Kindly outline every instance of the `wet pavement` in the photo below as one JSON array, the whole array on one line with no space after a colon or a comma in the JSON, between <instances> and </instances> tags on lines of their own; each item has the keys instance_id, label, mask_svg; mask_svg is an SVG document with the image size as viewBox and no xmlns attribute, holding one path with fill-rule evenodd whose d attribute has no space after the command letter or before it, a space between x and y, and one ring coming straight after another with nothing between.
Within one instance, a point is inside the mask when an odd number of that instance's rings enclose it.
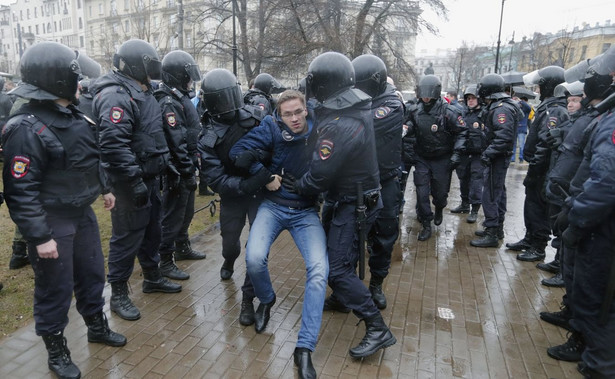
<instances>
[{"instance_id":1,"label":"wet pavement","mask_svg":"<svg viewBox=\"0 0 615 379\"><path fill-rule=\"evenodd\" d=\"M575 363L561 362L547 356L547 347L565 342L567 331L539 320L539 311L558 311L563 290L543 287L539 281L552 275L535 269L535 264L516 261L516 254L501 246L497 248L475 248L468 245L480 223L467 224L464 215L451 214L449 209L459 205L458 186L455 177L443 222L428 241L418 242L416 236L420 228L414 213L414 189L410 178L400 239L390 273L384 285L388 306L382 313L398 340L397 344L361 361L353 360L347 350L359 342L364 333L364 325L351 314L325 312L319 341L313 359L319 378L579 378ZM113 329L126 335L129 343L121 349L88 343L85 325L73 306L69 316L71 321L65 332L73 359L86 378L292 378L298 375L291 359L300 323L305 274L303 261L289 234L285 232L274 244L270 256L270 271L277 298L267 330L260 334L238 323L245 263L237 261L232 281L220 281L219 270L222 263L219 230L211 229L192 239L192 247L208 253L204 261L182 261L177 264L191 275L180 294L143 294L141 290L142 276L136 271L131 281L132 298L143 316L139 321L126 321L109 312L110 286L105 286L106 312ZM32 323L0 341L0 378L50 378L43 341L35 333ZM505 228L505 242L513 242L523 237L523 180L527 166L514 163L508 173L508 210ZM554 251L549 247L547 261L553 260Z\"/></svg>"}]
</instances>

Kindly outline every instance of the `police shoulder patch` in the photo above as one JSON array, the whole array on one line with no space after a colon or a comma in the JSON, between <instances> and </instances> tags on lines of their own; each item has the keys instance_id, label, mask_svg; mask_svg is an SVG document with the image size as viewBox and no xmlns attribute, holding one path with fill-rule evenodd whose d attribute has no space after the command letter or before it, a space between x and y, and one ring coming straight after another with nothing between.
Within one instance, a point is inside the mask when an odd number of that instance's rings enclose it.
<instances>
[{"instance_id":1,"label":"police shoulder patch","mask_svg":"<svg viewBox=\"0 0 615 379\"><path fill-rule=\"evenodd\" d=\"M457 120L458 122L461 126L465 126L465 122L462 117L463 116L458 116Z\"/></svg>"},{"instance_id":2,"label":"police shoulder patch","mask_svg":"<svg viewBox=\"0 0 615 379\"><path fill-rule=\"evenodd\" d=\"M386 106L382 106L382 107L377 108L374 113L374 117L378 119L380 119L384 118L391 112L391 108L390 108Z\"/></svg>"},{"instance_id":3,"label":"police shoulder patch","mask_svg":"<svg viewBox=\"0 0 615 379\"><path fill-rule=\"evenodd\" d=\"M170 112L165 114L165 118L167 123L170 127L175 127L177 123L176 116L174 112Z\"/></svg>"},{"instance_id":4,"label":"police shoulder patch","mask_svg":"<svg viewBox=\"0 0 615 379\"><path fill-rule=\"evenodd\" d=\"M23 156L19 155L14 157L13 156L11 167L11 173L13 177L18 179L24 177L28 172L30 164L30 158Z\"/></svg>"},{"instance_id":5,"label":"police shoulder patch","mask_svg":"<svg viewBox=\"0 0 615 379\"><path fill-rule=\"evenodd\" d=\"M112 107L110 113L110 119L113 123L117 124L117 123L121 122L122 119L124 114L124 110L122 108L118 107Z\"/></svg>"},{"instance_id":6,"label":"police shoulder patch","mask_svg":"<svg viewBox=\"0 0 615 379\"><path fill-rule=\"evenodd\" d=\"M549 117L548 123L548 127L549 129L556 128L557 126L557 121L558 121L557 117Z\"/></svg>"},{"instance_id":7,"label":"police shoulder patch","mask_svg":"<svg viewBox=\"0 0 615 379\"><path fill-rule=\"evenodd\" d=\"M497 115L497 119L498 123L503 124L506 122L507 118L506 119L506 114L502 113Z\"/></svg>"},{"instance_id":8,"label":"police shoulder patch","mask_svg":"<svg viewBox=\"0 0 615 379\"><path fill-rule=\"evenodd\" d=\"M334 145L332 141L328 140L323 140L320 144L319 149L318 147L319 157L323 160L327 160L332 154Z\"/></svg>"}]
</instances>

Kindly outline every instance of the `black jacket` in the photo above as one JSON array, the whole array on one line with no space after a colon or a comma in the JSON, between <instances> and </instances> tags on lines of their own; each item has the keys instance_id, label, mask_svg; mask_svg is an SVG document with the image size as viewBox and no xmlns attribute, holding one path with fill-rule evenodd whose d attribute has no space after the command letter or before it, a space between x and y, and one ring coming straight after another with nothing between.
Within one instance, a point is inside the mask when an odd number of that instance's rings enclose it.
<instances>
[{"instance_id":1,"label":"black jacket","mask_svg":"<svg viewBox=\"0 0 615 379\"><path fill-rule=\"evenodd\" d=\"M388 86L385 92L373 98L371 107L378 163L380 175L380 180L383 181L398 175L401 166L402 140L404 109L403 104L395 94L393 87Z\"/></svg>"},{"instance_id":2,"label":"black jacket","mask_svg":"<svg viewBox=\"0 0 615 379\"><path fill-rule=\"evenodd\" d=\"M506 98L493 101L487 108L485 121L486 131L486 142L487 146L482 155L491 159L498 157L512 155L514 143L516 139L517 129L518 123L522 116L522 112L516 102L509 98Z\"/></svg>"}]
</instances>

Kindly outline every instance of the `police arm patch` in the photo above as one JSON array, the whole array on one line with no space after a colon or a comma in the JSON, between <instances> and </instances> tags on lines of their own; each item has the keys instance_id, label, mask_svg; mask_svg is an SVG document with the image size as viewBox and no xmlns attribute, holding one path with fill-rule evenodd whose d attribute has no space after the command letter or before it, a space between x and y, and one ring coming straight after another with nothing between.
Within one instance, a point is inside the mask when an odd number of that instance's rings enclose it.
<instances>
[{"instance_id":1,"label":"police arm patch","mask_svg":"<svg viewBox=\"0 0 615 379\"><path fill-rule=\"evenodd\" d=\"M122 108L118 107L112 107L110 113L110 119L113 123L117 124L117 123L121 122L122 119L124 114L124 110Z\"/></svg>"},{"instance_id":2,"label":"police arm patch","mask_svg":"<svg viewBox=\"0 0 615 379\"><path fill-rule=\"evenodd\" d=\"M507 118L506 119L506 114L502 113L497 115L497 120L499 124L504 124L506 122Z\"/></svg>"},{"instance_id":3,"label":"police arm patch","mask_svg":"<svg viewBox=\"0 0 615 379\"><path fill-rule=\"evenodd\" d=\"M165 118L167 123L170 127L175 127L177 123L176 116L174 112L170 112L165 114Z\"/></svg>"},{"instance_id":4,"label":"police arm patch","mask_svg":"<svg viewBox=\"0 0 615 379\"><path fill-rule=\"evenodd\" d=\"M391 110L389 107L385 106L381 107L380 107L375 110L374 117L377 119L381 119L386 117L391 111Z\"/></svg>"},{"instance_id":5,"label":"police arm patch","mask_svg":"<svg viewBox=\"0 0 615 379\"><path fill-rule=\"evenodd\" d=\"M11 167L11 173L13 177L17 179L22 178L27 174L30 164L30 159L24 156L21 155L13 157Z\"/></svg>"},{"instance_id":6,"label":"police arm patch","mask_svg":"<svg viewBox=\"0 0 615 379\"><path fill-rule=\"evenodd\" d=\"M461 117L463 116L458 116L457 120L458 122L461 126L465 126L465 122L463 118Z\"/></svg>"},{"instance_id":7,"label":"police arm patch","mask_svg":"<svg viewBox=\"0 0 615 379\"><path fill-rule=\"evenodd\" d=\"M549 129L552 129L557 127L557 121L558 121L557 117L549 117L548 126Z\"/></svg>"},{"instance_id":8,"label":"police arm patch","mask_svg":"<svg viewBox=\"0 0 615 379\"><path fill-rule=\"evenodd\" d=\"M332 141L328 140L323 140L320 144L319 149L318 147L319 157L323 160L327 160L332 154L334 145Z\"/></svg>"}]
</instances>

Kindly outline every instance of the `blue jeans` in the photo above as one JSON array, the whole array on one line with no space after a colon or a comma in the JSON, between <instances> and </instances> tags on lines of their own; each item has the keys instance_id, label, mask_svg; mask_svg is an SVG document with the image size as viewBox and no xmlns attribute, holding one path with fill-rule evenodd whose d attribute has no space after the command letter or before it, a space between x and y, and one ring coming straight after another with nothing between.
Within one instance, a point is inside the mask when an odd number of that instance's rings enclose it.
<instances>
[{"instance_id":1,"label":"blue jeans","mask_svg":"<svg viewBox=\"0 0 615 379\"><path fill-rule=\"evenodd\" d=\"M523 161L523 154L526 136L527 136L527 133L518 133L517 136L516 140L514 142L513 149L513 153L511 158L511 162L515 162L516 149L518 144L519 148L519 161Z\"/></svg>"},{"instance_id":2,"label":"blue jeans","mask_svg":"<svg viewBox=\"0 0 615 379\"><path fill-rule=\"evenodd\" d=\"M268 269L268 258L270 247L283 230L289 231L303 257L307 271L301 324L296 347L309 349L314 352L321 324L329 268L327 255L325 234L315 207L303 209L291 209L268 200L264 200L259 207L256 218L251 227L246 248L246 263L248 272L253 284L256 295L262 303L269 303L273 300L275 295Z\"/></svg>"}]
</instances>

